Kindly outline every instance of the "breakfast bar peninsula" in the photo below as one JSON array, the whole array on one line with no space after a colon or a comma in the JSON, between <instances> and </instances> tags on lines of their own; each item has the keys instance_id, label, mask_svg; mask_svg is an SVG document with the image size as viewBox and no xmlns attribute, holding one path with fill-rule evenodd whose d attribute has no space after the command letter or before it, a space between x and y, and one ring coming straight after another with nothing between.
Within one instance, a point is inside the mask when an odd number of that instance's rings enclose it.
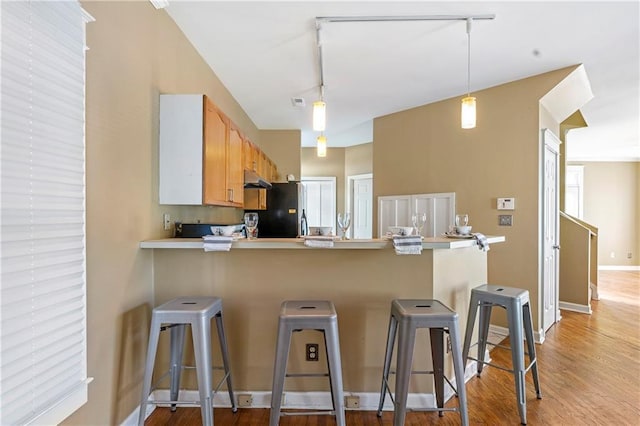
<instances>
[{"instance_id":1,"label":"breakfast bar peninsula","mask_svg":"<svg viewBox=\"0 0 640 426\"><path fill-rule=\"evenodd\" d=\"M487 256L492 253L480 249L476 240L475 239L424 238L421 255L396 255L392 241L384 239L335 241L332 248L307 248L302 239L263 239L234 241L229 252L204 252L202 239L179 238L143 241L139 247L153 250L153 266L155 305L180 296L215 296L223 298L225 322L235 390L253 393L254 406L268 406L272 380L279 309L283 300L326 299L334 302L338 315L344 390L361 396L360 409L376 409L385 350L390 304L396 298L437 299L458 312L461 330L466 322L470 289L487 282ZM322 335L314 330L296 333L291 341L290 371L326 372ZM325 378L290 378L285 383L288 406L296 406L296 389L326 391L328 386ZM416 347L424 348L424 356L416 356L414 366L419 369L429 369L428 334L418 336ZM412 380L411 393L433 394L431 379ZM320 343L320 362L305 361L305 347L307 343ZM486 236L489 245L506 241L502 236ZM320 405L330 400L327 392L316 395Z\"/></svg>"}]
</instances>

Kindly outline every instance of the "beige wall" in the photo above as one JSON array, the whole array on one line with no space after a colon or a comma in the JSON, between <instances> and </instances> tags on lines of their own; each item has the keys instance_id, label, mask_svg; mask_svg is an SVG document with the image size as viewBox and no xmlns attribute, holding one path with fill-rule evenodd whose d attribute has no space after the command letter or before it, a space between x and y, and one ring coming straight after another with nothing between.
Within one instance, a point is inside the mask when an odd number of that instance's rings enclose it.
<instances>
[{"instance_id":1,"label":"beige wall","mask_svg":"<svg viewBox=\"0 0 640 426\"><path fill-rule=\"evenodd\" d=\"M506 243L492 247L489 256L489 279L491 283L529 289L533 312L538 312L538 243L539 239L538 200L540 129L546 127L557 132L559 125L546 113L540 111L539 99L571 72L573 68L567 68L499 86L475 93L478 104L477 128L463 131L459 126L460 98L450 99L374 119L374 141L373 160L374 182L374 201L378 196L443 192L456 192L457 211L468 213L474 230L482 233L506 236ZM512 227L498 227L497 197L516 197L516 203ZM534 324L537 330L540 319L534 313ZM374 208L374 224L377 223L377 212Z\"/></svg>"},{"instance_id":2,"label":"beige wall","mask_svg":"<svg viewBox=\"0 0 640 426\"><path fill-rule=\"evenodd\" d=\"M572 162L573 165L584 164L584 220L598 227L598 240L599 246L598 265L633 266L640 266L640 188L640 162ZM632 253L632 259L627 258L627 253ZM615 258L610 256L613 251Z\"/></svg>"},{"instance_id":3,"label":"beige wall","mask_svg":"<svg viewBox=\"0 0 640 426\"><path fill-rule=\"evenodd\" d=\"M300 152L301 134L300 130L262 130L260 133L260 144L261 148L278 167L278 180L283 182L287 180L287 175L292 174L297 181L300 177L301 163Z\"/></svg>"},{"instance_id":4,"label":"beige wall","mask_svg":"<svg viewBox=\"0 0 640 426\"><path fill-rule=\"evenodd\" d=\"M579 222L572 219L564 215L560 215L560 243L561 249L560 253L559 282L559 301L576 305L574 308L580 307L586 310L590 307L590 302L589 298L590 294L589 289L592 281L591 276L591 268L585 268L585 266L590 264L592 244L590 229L585 227Z\"/></svg>"},{"instance_id":5,"label":"beige wall","mask_svg":"<svg viewBox=\"0 0 640 426\"><path fill-rule=\"evenodd\" d=\"M345 148L345 176L347 177L356 175L372 173L373 171L373 143L367 143Z\"/></svg>"},{"instance_id":6,"label":"beige wall","mask_svg":"<svg viewBox=\"0 0 640 426\"><path fill-rule=\"evenodd\" d=\"M164 11L158 11L148 2L135 2L83 2L83 7L97 20L87 25L87 75L86 98L87 268L88 374L96 379L89 385L89 402L64 423L81 425L120 424L139 403L140 387L150 308L154 306L152 252L138 249L140 240L163 237L171 233L162 230L162 213L169 212L173 219L230 222L239 220L242 210L223 208L158 206L157 148L159 93L205 93L213 99L250 138L258 140L259 132L239 106Z\"/></svg>"}]
</instances>

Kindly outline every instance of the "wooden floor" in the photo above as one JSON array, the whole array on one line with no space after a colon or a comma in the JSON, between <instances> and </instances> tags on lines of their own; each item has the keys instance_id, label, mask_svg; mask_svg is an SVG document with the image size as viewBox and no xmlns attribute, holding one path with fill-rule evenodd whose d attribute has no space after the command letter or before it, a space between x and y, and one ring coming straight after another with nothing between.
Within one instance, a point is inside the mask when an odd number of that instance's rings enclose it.
<instances>
[{"instance_id":1,"label":"wooden floor","mask_svg":"<svg viewBox=\"0 0 640 426\"><path fill-rule=\"evenodd\" d=\"M536 344L543 400L536 400L531 374L527 374L527 416L529 425L640 425L640 271L599 271L600 301L592 301L593 314L589 315L563 311L561 321L550 329L542 346ZM513 378L511 374L488 366L480 378L474 377L467 384L469 417L471 425L519 425ZM214 409L215 425L260 426L269 424L269 409L240 409L234 415L229 408ZM147 420L146 425L200 425L200 408L180 408L173 414L166 408L157 408ZM436 413L414 412L407 415L406 425L459 425L460 421L457 413L447 413L440 419ZM385 412L379 419L373 411L347 411L346 418L348 426L392 425L392 412ZM335 418L328 416L296 416L281 418L280 426L335 426ZM510 352L498 348L490 353L496 362L510 363ZM448 405L455 406L456 400L451 400Z\"/></svg>"}]
</instances>

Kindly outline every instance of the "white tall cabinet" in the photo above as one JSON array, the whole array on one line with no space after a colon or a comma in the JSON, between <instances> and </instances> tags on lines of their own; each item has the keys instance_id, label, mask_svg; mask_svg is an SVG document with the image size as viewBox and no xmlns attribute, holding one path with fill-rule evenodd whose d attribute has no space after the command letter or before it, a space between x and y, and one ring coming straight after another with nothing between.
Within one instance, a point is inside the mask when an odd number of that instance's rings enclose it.
<instances>
[{"instance_id":1,"label":"white tall cabinet","mask_svg":"<svg viewBox=\"0 0 640 426\"><path fill-rule=\"evenodd\" d=\"M413 226L412 221L412 215L417 214L427 213L427 221L422 230L422 236L427 237L433 237L441 235L449 230L449 226L453 224L455 219L455 193L434 193L432 194L394 195L378 197L378 236L382 236L386 233L389 226Z\"/></svg>"}]
</instances>

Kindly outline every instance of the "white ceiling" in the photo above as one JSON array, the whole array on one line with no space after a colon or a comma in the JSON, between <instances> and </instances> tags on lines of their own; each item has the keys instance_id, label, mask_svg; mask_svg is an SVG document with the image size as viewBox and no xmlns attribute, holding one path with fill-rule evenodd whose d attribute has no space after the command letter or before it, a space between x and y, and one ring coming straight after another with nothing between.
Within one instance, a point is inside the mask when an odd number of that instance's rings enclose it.
<instances>
[{"instance_id":1,"label":"white ceiling","mask_svg":"<svg viewBox=\"0 0 640 426\"><path fill-rule=\"evenodd\" d=\"M318 2L304 1L271 2L170 0L166 10L259 129L302 129L302 146L314 146L316 134L311 129L311 103L319 97L320 73L315 29L316 17L354 15L358 16L471 15L496 14L494 21L473 21L471 36L471 92L572 65L584 64L595 97L581 110L590 127L569 132L568 159L640 159L640 54L639 39L640 3L636 1L618 2L537 2L353 1ZM464 21L410 22L324 23L322 29L325 99L327 103L327 137L329 146L346 146L372 141L372 118L467 93L467 37ZM295 97L305 98L306 108L294 107L290 101ZM483 108L479 97L478 108Z\"/></svg>"}]
</instances>

